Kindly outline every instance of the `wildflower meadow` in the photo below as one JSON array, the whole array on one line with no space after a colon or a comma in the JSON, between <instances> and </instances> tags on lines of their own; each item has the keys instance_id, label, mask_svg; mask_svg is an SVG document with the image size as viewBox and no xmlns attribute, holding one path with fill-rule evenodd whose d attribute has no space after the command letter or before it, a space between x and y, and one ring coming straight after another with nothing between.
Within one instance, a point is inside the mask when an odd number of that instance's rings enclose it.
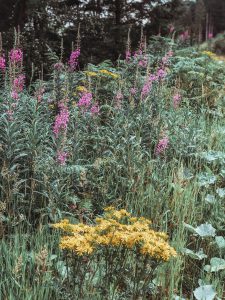
<instances>
[{"instance_id":1,"label":"wildflower meadow","mask_svg":"<svg viewBox=\"0 0 225 300\"><path fill-rule=\"evenodd\" d=\"M220 300L225 299L225 132L225 59L209 48L185 44L189 36L188 30L175 37L172 29L169 37L154 36L147 42L142 34L137 49L132 48L129 37L123 54L114 64L108 59L97 65L87 62L81 69L82 42L78 36L69 56L65 54L61 44L61 54L50 52L52 63L46 78L40 69L39 78L34 80L27 73L24 63L26 50L17 31L10 52L4 49L4 40L0 42L0 251L0 300L68 300L76 299L133 300L149 299L158 300Z\"/></svg>"}]
</instances>

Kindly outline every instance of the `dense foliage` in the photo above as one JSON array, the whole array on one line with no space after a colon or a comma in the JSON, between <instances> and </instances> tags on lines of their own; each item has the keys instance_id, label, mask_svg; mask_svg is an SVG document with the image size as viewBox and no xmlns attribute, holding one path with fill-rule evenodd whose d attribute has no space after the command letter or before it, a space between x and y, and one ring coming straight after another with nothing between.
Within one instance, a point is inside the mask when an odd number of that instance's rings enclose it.
<instances>
[{"instance_id":1,"label":"dense foliage","mask_svg":"<svg viewBox=\"0 0 225 300\"><path fill-rule=\"evenodd\" d=\"M63 55L52 57L53 62L51 79L47 81L39 80L25 88L25 77L20 40L18 36L7 58L2 51L0 58L1 85L0 90L0 246L1 251L0 264L2 271L0 286L0 297L4 299L115 299L224 299L225 260L224 217L225 178L224 164L225 154L224 125L225 77L224 58L209 51L200 51L193 47L183 48L181 43L176 44L174 40L155 37L147 45L143 39L134 55L127 46L126 59L120 60L113 66L109 60L97 65L90 64L82 71L78 70L80 52L79 43L68 58ZM59 227L65 229L68 236L60 238L61 233L52 227Z\"/></svg>"}]
</instances>

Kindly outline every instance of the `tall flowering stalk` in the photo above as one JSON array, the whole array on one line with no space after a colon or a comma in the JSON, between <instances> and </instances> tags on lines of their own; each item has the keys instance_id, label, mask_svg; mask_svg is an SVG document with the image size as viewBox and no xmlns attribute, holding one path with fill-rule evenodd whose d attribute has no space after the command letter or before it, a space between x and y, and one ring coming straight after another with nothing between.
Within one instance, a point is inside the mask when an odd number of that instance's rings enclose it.
<instances>
[{"instance_id":1,"label":"tall flowering stalk","mask_svg":"<svg viewBox=\"0 0 225 300\"><path fill-rule=\"evenodd\" d=\"M81 98L80 98L78 103L77 106L82 108L85 109L89 108L91 104L92 98L92 96L93 98L92 93L88 92L85 92L81 94Z\"/></svg>"},{"instance_id":2,"label":"tall flowering stalk","mask_svg":"<svg viewBox=\"0 0 225 300\"><path fill-rule=\"evenodd\" d=\"M141 94L142 99L147 97L151 90L153 82L157 81L158 80L158 76L154 74L150 74L150 76L149 74L144 84L142 89Z\"/></svg>"},{"instance_id":3,"label":"tall flowering stalk","mask_svg":"<svg viewBox=\"0 0 225 300\"><path fill-rule=\"evenodd\" d=\"M10 59L10 62L12 63L19 64L17 63L22 63L23 61L23 51L21 49L17 48L18 49L13 49L11 50L9 55Z\"/></svg>"},{"instance_id":4,"label":"tall flowering stalk","mask_svg":"<svg viewBox=\"0 0 225 300\"><path fill-rule=\"evenodd\" d=\"M61 133L66 134L68 124L69 120L69 112L67 107L64 103L60 103L59 106L59 113L56 117L53 129L54 134L57 139Z\"/></svg>"},{"instance_id":5,"label":"tall flowering stalk","mask_svg":"<svg viewBox=\"0 0 225 300\"><path fill-rule=\"evenodd\" d=\"M158 155L159 155L165 152L166 148L167 149L169 145L169 140L168 136L164 136L163 138L159 140L157 145L156 147L155 154Z\"/></svg>"},{"instance_id":6,"label":"tall flowering stalk","mask_svg":"<svg viewBox=\"0 0 225 300\"><path fill-rule=\"evenodd\" d=\"M11 91L10 95L11 97L9 101L8 116L9 114L10 119L12 119L12 117L16 107L17 107L20 96L20 95L23 91L25 84L25 76L23 73L23 52L21 48L17 45L9 52L9 69L10 87Z\"/></svg>"},{"instance_id":7,"label":"tall flowering stalk","mask_svg":"<svg viewBox=\"0 0 225 300\"><path fill-rule=\"evenodd\" d=\"M187 30L183 32L179 35L179 39L183 42L187 41L190 37L189 31Z\"/></svg>"},{"instance_id":8,"label":"tall flowering stalk","mask_svg":"<svg viewBox=\"0 0 225 300\"><path fill-rule=\"evenodd\" d=\"M65 165L67 157L68 157L68 153L64 151L64 145L65 145L67 129L69 121L69 112L65 102L62 102L58 104L59 112L55 119L55 121L53 127L53 132L55 136L55 139L59 141L58 145L59 144L57 152L56 157L57 162L61 165Z\"/></svg>"},{"instance_id":9,"label":"tall flowering stalk","mask_svg":"<svg viewBox=\"0 0 225 300\"><path fill-rule=\"evenodd\" d=\"M115 105L116 109L121 109L122 105L122 101L124 97L121 91L118 91L115 97Z\"/></svg>"},{"instance_id":10,"label":"tall flowering stalk","mask_svg":"<svg viewBox=\"0 0 225 300\"><path fill-rule=\"evenodd\" d=\"M181 99L181 95L178 93L176 93L173 97L173 105L174 109L177 109L179 106Z\"/></svg>"},{"instance_id":11,"label":"tall flowering stalk","mask_svg":"<svg viewBox=\"0 0 225 300\"><path fill-rule=\"evenodd\" d=\"M70 56L69 62L69 66L71 71L75 71L77 69L78 63L78 59L80 55L80 48L77 48L74 52L73 50Z\"/></svg>"},{"instance_id":12,"label":"tall flowering stalk","mask_svg":"<svg viewBox=\"0 0 225 300\"><path fill-rule=\"evenodd\" d=\"M6 60L4 55L2 54L0 57L0 71L5 72L6 68Z\"/></svg>"},{"instance_id":13,"label":"tall flowering stalk","mask_svg":"<svg viewBox=\"0 0 225 300\"><path fill-rule=\"evenodd\" d=\"M129 62L131 58L131 52L130 37L130 29L129 27L127 40L126 51L126 56L125 54L126 58L126 62Z\"/></svg>"}]
</instances>

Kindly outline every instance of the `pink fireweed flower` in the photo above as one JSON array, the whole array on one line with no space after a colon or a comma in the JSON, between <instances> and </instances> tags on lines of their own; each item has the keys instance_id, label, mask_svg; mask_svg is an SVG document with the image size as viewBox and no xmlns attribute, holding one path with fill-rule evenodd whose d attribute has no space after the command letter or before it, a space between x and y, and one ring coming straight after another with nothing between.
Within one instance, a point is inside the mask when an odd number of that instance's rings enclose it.
<instances>
[{"instance_id":1,"label":"pink fireweed flower","mask_svg":"<svg viewBox=\"0 0 225 300\"><path fill-rule=\"evenodd\" d=\"M116 103L115 107L118 109L120 109L122 105L121 106L122 102L122 101L124 97L121 91L118 91L115 97Z\"/></svg>"},{"instance_id":2,"label":"pink fireweed flower","mask_svg":"<svg viewBox=\"0 0 225 300\"><path fill-rule=\"evenodd\" d=\"M190 35L189 36L189 32L187 29L186 31L180 34L179 39L184 42L185 41L189 39Z\"/></svg>"},{"instance_id":3,"label":"pink fireweed flower","mask_svg":"<svg viewBox=\"0 0 225 300\"><path fill-rule=\"evenodd\" d=\"M166 55L169 57L172 57L174 54L175 53L171 50L170 49Z\"/></svg>"},{"instance_id":4,"label":"pink fireweed flower","mask_svg":"<svg viewBox=\"0 0 225 300\"><path fill-rule=\"evenodd\" d=\"M147 66L148 62L146 57L145 57L139 61L138 64L140 66L144 68Z\"/></svg>"},{"instance_id":5,"label":"pink fireweed flower","mask_svg":"<svg viewBox=\"0 0 225 300\"><path fill-rule=\"evenodd\" d=\"M59 62L55 64L54 65L54 69L58 71L62 70L64 66L63 63Z\"/></svg>"},{"instance_id":6,"label":"pink fireweed flower","mask_svg":"<svg viewBox=\"0 0 225 300\"><path fill-rule=\"evenodd\" d=\"M181 95L178 93L174 95L173 98L173 106L176 110L177 109L180 103L181 99Z\"/></svg>"},{"instance_id":7,"label":"pink fireweed flower","mask_svg":"<svg viewBox=\"0 0 225 300\"><path fill-rule=\"evenodd\" d=\"M153 82L158 80L157 76L154 74L150 74L149 77L149 81Z\"/></svg>"},{"instance_id":8,"label":"pink fireweed flower","mask_svg":"<svg viewBox=\"0 0 225 300\"><path fill-rule=\"evenodd\" d=\"M212 39L213 38L213 34L214 33L210 32L208 34L208 39Z\"/></svg>"},{"instance_id":9,"label":"pink fireweed flower","mask_svg":"<svg viewBox=\"0 0 225 300\"><path fill-rule=\"evenodd\" d=\"M133 55L134 55L134 58L136 58L142 55L143 53L142 49L137 49L139 50L135 51Z\"/></svg>"},{"instance_id":10,"label":"pink fireweed flower","mask_svg":"<svg viewBox=\"0 0 225 300\"><path fill-rule=\"evenodd\" d=\"M158 141L158 143L156 147L155 154L158 155L164 152L166 152L164 151L168 148L169 142L169 138L166 136L164 137Z\"/></svg>"},{"instance_id":11,"label":"pink fireweed flower","mask_svg":"<svg viewBox=\"0 0 225 300\"><path fill-rule=\"evenodd\" d=\"M133 86L130 90L131 95L135 95L137 93L137 89L135 88Z\"/></svg>"},{"instance_id":12,"label":"pink fireweed flower","mask_svg":"<svg viewBox=\"0 0 225 300\"><path fill-rule=\"evenodd\" d=\"M18 100L19 99L19 95L16 91L12 91L11 93L11 97L15 100Z\"/></svg>"},{"instance_id":13,"label":"pink fireweed flower","mask_svg":"<svg viewBox=\"0 0 225 300\"><path fill-rule=\"evenodd\" d=\"M173 56L173 52L171 49L170 51L166 53L164 57L162 59L162 65L165 65L163 66L168 65L169 61L169 59Z\"/></svg>"},{"instance_id":14,"label":"pink fireweed flower","mask_svg":"<svg viewBox=\"0 0 225 300\"><path fill-rule=\"evenodd\" d=\"M13 89L18 92L22 92L24 87L25 81L25 76L22 74L19 75L19 76L14 79L13 84Z\"/></svg>"},{"instance_id":15,"label":"pink fireweed flower","mask_svg":"<svg viewBox=\"0 0 225 300\"><path fill-rule=\"evenodd\" d=\"M82 95L77 105L79 107L87 108L88 107L91 105L92 97L92 93L88 92L85 92L80 95Z\"/></svg>"},{"instance_id":16,"label":"pink fireweed flower","mask_svg":"<svg viewBox=\"0 0 225 300\"><path fill-rule=\"evenodd\" d=\"M64 151L57 151L57 162L61 165L65 165L68 155L68 153Z\"/></svg>"},{"instance_id":17,"label":"pink fireweed flower","mask_svg":"<svg viewBox=\"0 0 225 300\"><path fill-rule=\"evenodd\" d=\"M19 103L15 102L13 103L12 103L11 107L14 108L16 108L18 104Z\"/></svg>"},{"instance_id":18,"label":"pink fireweed flower","mask_svg":"<svg viewBox=\"0 0 225 300\"><path fill-rule=\"evenodd\" d=\"M11 109L7 110L7 112L6 112L9 118L9 120L13 120L13 114L14 114L13 110L9 110Z\"/></svg>"},{"instance_id":19,"label":"pink fireweed flower","mask_svg":"<svg viewBox=\"0 0 225 300\"><path fill-rule=\"evenodd\" d=\"M152 83L151 81L147 81L147 83L146 81L142 89L141 94L142 97L146 97L150 92L151 91Z\"/></svg>"},{"instance_id":20,"label":"pink fireweed flower","mask_svg":"<svg viewBox=\"0 0 225 300\"><path fill-rule=\"evenodd\" d=\"M162 69L158 69L157 73L157 77L160 81L160 79L164 79L165 78L167 74L165 70L161 68Z\"/></svg>"},{"instance_id":21,"label":"pink fireweed flower","mask_svg":"<svg viewBox=\"0 0 225 300\"><path fill-rule=\"evenodd\" d=\"M142 97L146 97L150 92L152 87L152 84L153 82L158 80L159 79L157 75L151 74L150 74L142 89L141 94Z\"/></svg>"},{"instance_id":22,"label":"pink fireweed flower","mask_svg":"<svg viewBox=\"0 0 225 300\"><path fill-rule=\"evenodd\" d=\"M100 107L99 107L98 103L95 103L90 109L91 115L94 115L92 116L97 115L98 115L100 111Z\"/></svg>"},{"instance_id":23,"label":"pink fireweed flower","mask_svg":"<svg viewBox=\"0 0 225 300\"><path fill-rule=\"evenodd\" d=\"M6 67L6 61L4 56L0 56L0 69L1 71L5 71Z\"/></svg>"},{"instance_id":24,"label":"pink fireweed flower","mask_svg":"<svg viewBox=\"0 0 225 300\"><path fill-rule=\"evenodd\" d=\"M10 51L9 58L10 56L10 61L13 63L18 63L23 61L23 53L21 49L13 49Z\"/></svg>"},{"instance_id":25,"label":"pink fireweed flower","mask_svg":"<svg viewBox=\"0 0 225 300\"><path fill-rule=\"evenodd\" d=\"M45 90L44 88L39 88L35 93L35 95L37 99L38 102L40 103L42 101Z\"/></svg>"},{"instance_id":26,"label":"pink fireweed flower","mask_svg":"<svg viewBox=\"0 0 225 300\"><path fill-rule=\"evenodd\" d=\"M173 33L175 29L174 25L173 24L169 24L168 28L169 26L169 33Z\"/></svg>"},{"instance_id":27,"label":"pink fireweed flower","mask_svg":"<svg viewBox=\"0 0 225 300\"><path fill-rule=\"evenodd\" d=\"M69 112L65 104L61 103L59 106L60 111L58 115L56 117L55 122L53 127L53 131L56 137L57 138L61 132L66 132L69 120Z\"/></svg>"},{"instance_id":28,"label":"pink fireweed flower","mask_svg":"<svg viewBox=\"0 0 225 300\"><path fill-rule=\"evenodd\" d=\"M126 60L127 62L130 61L131 57L131 53L128 49L126 52Z\"/></svg>"},{"instance_id":29,"label":"pink fireweed flower","mask_svg":"<svg viewBox=\"0 0 225 300\"><path fill-rule=\"evenodd\" d=\"M80 50L79 48L77 49L71 53L69 61L69 65L71 70L73 71L77 68L78 64L78 59L80 55Z\"/></svg>"}]
</instances>

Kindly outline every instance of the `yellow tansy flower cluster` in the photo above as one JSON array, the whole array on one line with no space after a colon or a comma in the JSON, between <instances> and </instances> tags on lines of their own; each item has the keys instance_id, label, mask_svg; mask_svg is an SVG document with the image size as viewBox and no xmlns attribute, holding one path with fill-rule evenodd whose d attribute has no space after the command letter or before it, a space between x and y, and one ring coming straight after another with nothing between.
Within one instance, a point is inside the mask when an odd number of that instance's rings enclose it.
<instances>
[{"instance_id":1,"label":"yellow tansy flower cluster","mask_svg":"<svg viewBox=\"0 0 225 300\"><path fill-rule=\"evenodd\" d=\"M85 255L93 253L95 250L107 247L111 247L116 248L123 247L129 250L136 251L141 254L159 260L167 261L171 257L176 256L176 251L167 243L167 235L163 232L157 232L150 228L151 221L142 217L132 217L131 214L124 209L117 210L113 207L106 208L103 216L95 219L96 223L95 227L84 224L70 224L68 219L63 220L59 223L53 225L54 228L60 228L69 235L67 235L62 237L60 244L61 249L70 250L76 252L77 255Z\"/></svg>"},{"instance_id":2,"label":"yellow tansy flower cluster","mask_svg":"<svg viewBox=\"0 0 225 300\"><path fill-rule=\"evenodd\" d=\"M88 91L86 87L84 86L77 86L76 90L79 92L87 92Z\"/></svg>"},{"instance_id":3,"label":"yellow tansy flower cluster","mask_svg":"<svg viewBox=\"0 0 225 300\"><path fill-rule=\"evenodd\" d=\"M118 74L117 74L104 69L98 71L100 72L98 73L109 76L115 79L120 77L119 76Z\"/></svg>"},{"instance_id":4,"label":"yellow tansy flower cluster","mask_svg":"<svg viewBox=\"0 0 225 300\"><path fill-rule=\"evenodd\" d=\"M98 76L97 72L89 71L87 71L85 72L87 76L91 77L95 77Z\"/></svg>"},{"instance_id":5,"label":"yellow tansy flower cluster","mask_svg":"<svg viewBox=\"0 0 225 300\"><path fill-rule=\"evenodd\" d=\"M105 69L102 69L98 71L85 71L84 73L89 77L96 77L100 75L103 75L108 76L114 79L120 78L119 77L119 75L110 71L109 71Z\"/></svg>"},{"instance_id":6,"label":"yellow tansy flower cluster","mask_svg":"<svg viewBox=\"0 0 225 300\"><path fill-rule=\"evenodd\" d=\"M210 58L216 61L218 61L222 60L220 56L218 56L214 53L210 51L204 51L201 53L210 57Z\"/></svg>"}]
</instances>

